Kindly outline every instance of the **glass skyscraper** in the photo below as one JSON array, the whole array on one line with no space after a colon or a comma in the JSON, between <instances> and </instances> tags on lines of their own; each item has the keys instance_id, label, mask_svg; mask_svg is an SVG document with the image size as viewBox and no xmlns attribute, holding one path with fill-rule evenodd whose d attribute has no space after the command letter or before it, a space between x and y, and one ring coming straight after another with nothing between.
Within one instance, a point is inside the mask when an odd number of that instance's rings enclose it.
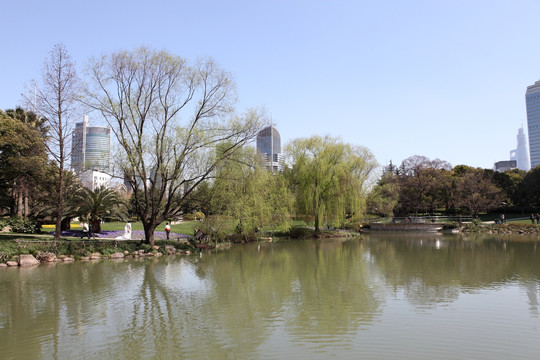
<instances>
[{"instance_id":1,"label":"glass skyscraper","mask_svg":"<svg viewBox=\"0 0 540 360\"><path fill-rule=\"evenodd\" d=\"M527 119L528 125L529 148L531 168L534 168L540 165L540 81L536 81L535 84L527 87L526 98Z\"/></svg>"},{"instance_id":2,"label":"glass skyscraper","mask_svg":"<svg viewBox=\"0 0 540 360\"><path fill-rule=\"evenodd\" d=\"M267 166L273 171L283 171L283 156L281 153L281 140L279 132L273 126L269 126L260 131L257 135L256 145L258 153L264 155Z\"/></svg>"},{"instance_id":3,"label":"glass skyscraper","mask_svg":"<svg viewBox=\"0 0 540 360\"><path fill-rule=\"evenodd\" d=\"M110 173L110 159L111 147L110 128L104 127L89 126L88 118L85 114L83 122L75 124L75 127L72 138L72 155L71 168L77 174L87 170L92 170L106 173Z\"/></svg>"}]
</instances>

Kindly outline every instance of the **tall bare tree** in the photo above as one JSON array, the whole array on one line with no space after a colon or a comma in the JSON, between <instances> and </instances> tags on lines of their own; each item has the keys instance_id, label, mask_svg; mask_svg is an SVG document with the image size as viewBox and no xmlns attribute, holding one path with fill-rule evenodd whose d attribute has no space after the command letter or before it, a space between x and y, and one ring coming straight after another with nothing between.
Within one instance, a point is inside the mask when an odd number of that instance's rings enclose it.
<instances>
[{"instance_id":1,"label":"tall bare tree","mask_svg":"<svg viewBox=\"0 0 540 360\"><path fill-rule=\"evenodd\" d=\"M218 164L256 136L257 132L263 127L264 117L261 111L251 110L241 116L235 115L234 106L236 98L234 85L229 76L209 58L201 59L191 65L184 59L166 52L140 48L134 51L122 51L91 61L88 67L90 82L87 88L85 103L99 112L111 127L121 149L118 164L124 177L130 184L134 193L136 210L142 221L147 242L153 245L155 228L164 221L179 214L181 204L197 185L209 177Z\"/></svg>"},{"instance_id":2,"label":"tall bare tree","mask_svg":"<svg viewBox=\"0 0 540 360\"><path fill-rule=\"evenodd\" d=\"M56 213L56 225L55 240L61 236L61 223L63 219L64 195L64 170L70 157L70 142L77 113L77 99L79 95L79 81L74 64L66 49L61 43L54 46L46 60L42 72L42 81L36 84L36 112L46 119L46 125L48 129L46 145L50 156L57 163L59 176L58 187L58 195Z\"/></svg>"}]
</instances>

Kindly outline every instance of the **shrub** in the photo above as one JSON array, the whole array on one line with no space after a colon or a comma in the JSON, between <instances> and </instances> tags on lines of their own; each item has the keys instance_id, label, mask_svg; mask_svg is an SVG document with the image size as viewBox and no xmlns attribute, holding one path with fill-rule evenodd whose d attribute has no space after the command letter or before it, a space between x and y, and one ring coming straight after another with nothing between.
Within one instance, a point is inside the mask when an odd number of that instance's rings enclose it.
<instances>
[{"instance_id":1,"label":"shrub","mask_svg":"<svg viewBox=\"0 0 540 360\"><path fill-rule=\"evenodd\" d=\"M41 227L37 221L29 219L25 220L20 217L10 217L12 218L4 219L1 224L3 228L5 226L10 226L12 232L19 233L24 233L33 234L40 233Z\"/></svg>"},{"instance_id":2,"label":"shrub","mask_svg":"<svg viewBox=\"0 0 540 360\"><path fill-rule=\"evenodd\" d=\"M290 228L289 234L291 238L306 238L313 237L314 235L314 230L309 228L303 227L297 227L295 226Z\"/></svg>"}]
</instances>

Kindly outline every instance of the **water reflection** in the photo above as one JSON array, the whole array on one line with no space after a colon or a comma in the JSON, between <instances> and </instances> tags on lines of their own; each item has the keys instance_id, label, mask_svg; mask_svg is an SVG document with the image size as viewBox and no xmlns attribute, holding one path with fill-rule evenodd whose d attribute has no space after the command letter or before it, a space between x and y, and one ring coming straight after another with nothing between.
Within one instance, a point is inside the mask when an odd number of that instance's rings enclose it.
<instances>
[{"instance_id":1,"label":"water reflection","mask_svg":"<svg viewBox=\"0 0 540 360\"><path fill-rule=\"evenodd\" d=\"M430 350L431 344L414 334L435 330L440 342L461 341L460 335L477 336L476 322L483 323L501 319L489 332L499 327L502 334L517 330L511 326L513 317L520 317L520 350L539 351L538 345L526 342L529 337L538 335L538 303L540 266L535 242L497 237L467 237L451 235L369 234L360 239L342 239L285 241L238 246L226 251L214 251L190 257L43 265L34 268L4 269L0 272L0 348L4 359L113 358L306 358L335 356L350 357L360 351L374 359L411 352L416 358L440 356L445 346ZM403 339L404 332L409 345L397 340L394 345L384 344L385 352L381 350L381 339L388 337ZM423 327L412 327L420 318ZM461 355L470 356L466 347Z\"/></svg>"}]
</instances>

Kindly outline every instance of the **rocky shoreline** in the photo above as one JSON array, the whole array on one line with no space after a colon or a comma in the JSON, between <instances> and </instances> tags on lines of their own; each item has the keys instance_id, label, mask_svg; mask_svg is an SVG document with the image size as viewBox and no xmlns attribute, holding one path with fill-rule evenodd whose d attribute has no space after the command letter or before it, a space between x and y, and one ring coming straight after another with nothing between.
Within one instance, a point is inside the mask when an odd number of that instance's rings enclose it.
<instances>
[{"instance_id":1,"label":"rocky shoreline","mask_svg":"<svg viewBox=\"0 0 540 360\"><path fill-rule=\"evenodd\" d=\"M68 263L76 261L92 261L110 259L133 259L158 258L167 255L171 256L178 255L191 255L197 248L191 250L183 249L179 249L171 245L153 246L148 250L140 249L132 251L123 250L105 254L97 251L91 253L87 255L67 255L63 254L59 255L50 251L39 251L34 254L21 254L13 256L6 260L6 259L0 261L0 267L26 267L35 266L44 263L52 264L57 263Z\"/></svg>"}]
</instances>

